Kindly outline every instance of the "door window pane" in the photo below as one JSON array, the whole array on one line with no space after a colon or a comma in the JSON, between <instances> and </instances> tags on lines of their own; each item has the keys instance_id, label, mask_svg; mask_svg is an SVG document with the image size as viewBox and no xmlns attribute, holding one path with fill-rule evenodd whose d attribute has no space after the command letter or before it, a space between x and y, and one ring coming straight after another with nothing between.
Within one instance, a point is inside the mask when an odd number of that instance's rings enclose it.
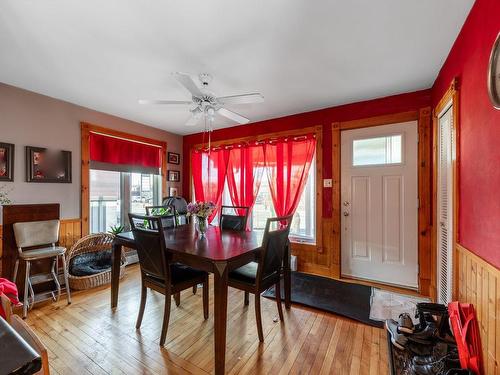
<instances>
[{"instance_id":1,"label":"door window pane","mask_svg":"<svg viewBox=\"0 0 500 375\"><path fill-rule=\"evenodd\" d=\"M352 149L352 165L355 166L378 165L391 164L397 164L402 162L402 134L387 136L353 140Z\"/></svg>"}]
</instances>

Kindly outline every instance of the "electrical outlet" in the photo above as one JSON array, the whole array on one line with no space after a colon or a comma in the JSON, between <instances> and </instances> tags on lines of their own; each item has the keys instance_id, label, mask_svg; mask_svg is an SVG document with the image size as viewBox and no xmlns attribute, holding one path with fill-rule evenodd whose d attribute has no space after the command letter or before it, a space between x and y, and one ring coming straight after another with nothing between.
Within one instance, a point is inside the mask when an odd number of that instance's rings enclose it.
<instances>
[{"instance_id":1,"label":"electrical outlet","mask_svg":"<svg viewBox=\"0 0 500 375\"><path fill-rule=\"evenodd\" d=\"M332 187L332 179L323 179L323 187L325 188Z\"/></svg>"}]
</instances>

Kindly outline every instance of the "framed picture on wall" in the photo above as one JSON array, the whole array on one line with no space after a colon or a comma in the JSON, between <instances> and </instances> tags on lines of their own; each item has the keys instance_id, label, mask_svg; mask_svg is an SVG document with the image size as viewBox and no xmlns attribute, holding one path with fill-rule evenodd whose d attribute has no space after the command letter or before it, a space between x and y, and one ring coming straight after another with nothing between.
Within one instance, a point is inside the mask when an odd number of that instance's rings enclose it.
<instances>
[{"instance_id":1,"label":"framed picture on wall","mask_svg":"<svg viewBox=\"0 0 500 375\"><path fill-rule=\"evenodd\" d=\"M172 197L177 197L178 195L178 188L176 187L170 187L169 190L169 196Z\"/></svg>"},{"instance_id":2,"label":"framed picture on wall","mask_svg":"<svg viewBox=\"0 0 500 375\"><path fill-rule=\"evenodd\" d=\"M14 176L13 171L14 173L14 151L15 147L14 144L0 142L0 181L13 181Z\"/></svg>"},{"instance_id":3,"label":"framed picture on wall","mask_svg":"<svg viewBox=\"0 0 500 375\"><path fill-rule=\"evenodd\" d=\"M71 160L71 152L69 151L49 150L49 149L30 146L26 146L26 178L27 182L65 183L71 183L72 179Z\"/></svg>"},{"instance_id":4,"label":"framed picture on wall","mask_svg":"<svg viewBox=\"0 0 500 375\"><path fill-rule=\"evenodd\" d=\"M169 152L167 154L167 159L169 164L173 164L178 165L180 164L180 155L179 153Z\"/></svg>"},{"instance_id":5,"label":"framed picture on wall","mask_svg":"<svg viewBox=\"0 0 500 375\"><path fill-rule=\"evenodd\" d=\"M171 182L179 182L180 180L180 171L174 170L168 170L168 181Z\"/></svg>"}]
</instances>

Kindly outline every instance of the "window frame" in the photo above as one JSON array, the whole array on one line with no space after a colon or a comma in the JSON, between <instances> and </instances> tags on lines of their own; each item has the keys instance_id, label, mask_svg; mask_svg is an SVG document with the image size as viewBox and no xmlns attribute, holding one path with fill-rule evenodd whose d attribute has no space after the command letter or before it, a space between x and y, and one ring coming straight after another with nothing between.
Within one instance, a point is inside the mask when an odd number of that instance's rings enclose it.
<instances>
[{"instance_id":1,"label":"window frame","mask_svg":"<svg viewBox=\"0 0 500 375\"><path fill-rule=\"evenodd\" d=\"M167 170L167 142L141 136L120 131L85 122L80 122L81 132L81 158L82 162L81 173L81 232L82 236L88 235L90 230L90 189L90 154L89 139L92 132L125 139L132 141L145 143L157 146L161 148L162 161L161 170L162 181L166 180ZM167 183L162 184L162 196L167 196Z\"/></svg>"},{"instance_id":2,"label":"window frame","mask_svg":"<svg viewBox=\"0 0 500 375\"><path fill-rule=\"evenodd\" d=\"M315 199L316 207L315 216L316 228L315 243L297 241L290 237L291 242L296 246L314 247L319 253L323 252L323 205L323 127L319 125L296 129L262 134L244 137L227 139L211 142L211 147L216 147L243 142L259 142L271 138L278 138L288 136L299 136L307 134L314 134L316 140L315 161L315 165L311 165L311 168L315 168L316 176L316 194ZM193 150L202 148L207 144L195 144L190 147L189 156L189 161L188 170L190 178L190 190L189 201L194 197L194 189L192 175L191 155Z\"/></svg>"}]
</instances>

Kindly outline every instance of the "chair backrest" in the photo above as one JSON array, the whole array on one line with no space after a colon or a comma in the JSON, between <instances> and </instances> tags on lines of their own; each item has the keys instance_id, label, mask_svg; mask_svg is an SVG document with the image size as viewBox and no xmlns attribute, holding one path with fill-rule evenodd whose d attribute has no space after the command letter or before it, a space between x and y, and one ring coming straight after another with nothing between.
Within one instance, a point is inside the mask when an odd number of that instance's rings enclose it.
<instances>
[{"instance_id":1,"label":"chair backrest","mask_svg":"<svg viewBox=\"0 0 500 375\"><path fill-rule=\"evenodd\" d=\"M177 226L177 219L176 210L174 206L150 206L146 208L146 212L148 216L153 216L160 217L164 228L172 228ZM154 221L152 224L154 225Z\"/></svg>"},{"instance_id":2,"label":"chair backrest","mask_svg":"<svg viewBox=\"0 0 500 375\"><path fill-rule=\"evenodd\" d=\"M170 280L169 263L164 245L163 228L161 217L151 216L137 215L129 213L128 215L131 227L137 247L137 252L142 273L164 280Z\"/></svg>"},{"instance_id":3,"label":"chair backrest","mask_svg":"<svg viewBox=\"0 0 500 375\"><path fill-rule=\"evenodd\" d=\"M162 204L165 206L173 206L175 209L178 216L178 225L184 225L189 223L189 219L186 214L187 214L187 201L182 197L177 197L169 196L171 197L167 197L163 198L163 200Z\"/></svg>"},{"instance_id":4,"label":"chair backrest","mask_svg":"<svg viewBox=\"0 0 500 375\"><path fill-rule=\"evenodd\" d=\"M280 272L284 258L286 246L289 246L289 240L288 238L293 215L283 217L269 218L267 221L262 244L261 256L257 273L257 283L269 276L277 272Z\"/></svg>"},{"instance_id":5,"label":"chair backrest","mask_svg":"<svg viewBox=\"0 0 500 375\"><path fill-rule=\"evenodd\" d=\"M222 206L220 216L219 223L220 229L227 230L244 231L246 228L249 212L249 207L239 206Z\"/></svg>"},{"instance_id":6,"label":"chair backrest","mask_svg":"<svg viewBox=\"0 0 500 375\"><path fill-rule=\"evenodd\" d=\"M45 245L58 243L59 237L59 230L60 224L59 220L47 220L45 221L21 222L13 224L14 233L16 242L18 248L22 248Z\"/></svg>"}]
</instances>

